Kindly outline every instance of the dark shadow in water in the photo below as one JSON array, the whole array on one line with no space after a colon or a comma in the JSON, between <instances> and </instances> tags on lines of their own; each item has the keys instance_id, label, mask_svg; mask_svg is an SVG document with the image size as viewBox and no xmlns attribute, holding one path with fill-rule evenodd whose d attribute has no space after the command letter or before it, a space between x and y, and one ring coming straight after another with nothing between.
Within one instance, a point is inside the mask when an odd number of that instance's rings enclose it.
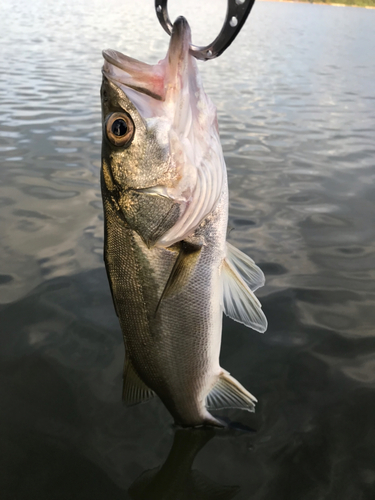
<instances>
[{"instance_id":1,"label":"dark shadow in water","mask_svg":"<svg viewBox=\"0 0 375 500\"><path fill-rule=\"evenodd\" d=\"M2 362L0 369L0 398L1 402L0 423L0 490L2 499L59 500L73 499L88 500L100 500L106 498L113 500L125 500L123 490L114 483L103 468L93 462L82 437L85 432L84 423L79 414L76 401L68 385L54 365L38 355L34 354L11 362Z\"/></svg>"},{"instance_id":2,"label":"dark shadow in water","mask_svg":"<svg viewBox=\"0 0 375 500\"><path fill-rule=\"evenodd\" d=\"M129 494L133 500L229 500L234 498L240 490L239 486L220 485L208 478L197 470L192 470L193 463L197 455L215 435L216 431L212 429L178 429L175 433L172 447L164 464L154 469L146 471L129 487Z\"/></svg>"}]
</instances>

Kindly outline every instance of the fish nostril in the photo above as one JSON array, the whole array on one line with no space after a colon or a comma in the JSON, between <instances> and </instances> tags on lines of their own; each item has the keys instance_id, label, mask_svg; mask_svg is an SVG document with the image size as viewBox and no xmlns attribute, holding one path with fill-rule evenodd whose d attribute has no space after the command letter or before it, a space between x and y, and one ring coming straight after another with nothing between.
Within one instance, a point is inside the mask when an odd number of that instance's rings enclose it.
<instances>
[{"instance_id":1,"label":"fish nostril","mask_svg":"<svg viewBox=\"0 0 375 500\"><path fill-rule=\"evenodd\" d=\"M162 6L160 5L158 5L156 9L158 13L159 11L159 14L162 10Z\"/></svg>"},{"instance_id":2,"label":"fish nostril","mask_svg":"<svg viewBox=\"0 0 375 500\"><path fill-rule=\"evenodd\" d=\"M235 0L236 4L238 5L242 5L243 4L245 0Z\"/></svg>"},{"instance_id":3,"label":"fish nostril","mask_svg":"<svg viewBox=\"0 0 375 500\"><path fill-rule=\"evenodd\" d=\"M238 21L237 17L233 16L230 20L229 23L231 27L236 27L238 23Z\"/></svg>"}]
</instances>

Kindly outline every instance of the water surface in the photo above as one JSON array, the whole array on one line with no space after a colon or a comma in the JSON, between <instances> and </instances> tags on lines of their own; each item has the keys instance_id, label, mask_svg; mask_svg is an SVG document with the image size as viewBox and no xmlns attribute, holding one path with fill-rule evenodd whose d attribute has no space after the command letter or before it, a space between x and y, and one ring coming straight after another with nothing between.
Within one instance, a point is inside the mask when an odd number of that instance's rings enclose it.
<instances>
[{"instance_id":1,"label":"water surface","mask_svg":"<svg viewBox=\"0 0 375 500\"><path fill-rule=\"evenodd\" d=\"M3 499L196 499L372 499L375 491L375 289L375 161L375 11L305 4L258 2L238 39L220 59L200 64L205 86L218 108L221 137L229 173L231 242L249 254L264 270L268 284L259 293L270 327L263 336L225 318L221 363L260 400L254 415L233 411L226 416L250 429L227 432L175 432L168 413L158 400L127 409L121 404L122 337L113 307L102 261L103 221L99 183L101 130L99 101L101 50L109 47L152 63L164 57L169 40L155 19L152 2L6 0L0 7L0 161L0 344L1 437L0 482ZM217 34L224 16L226 1L185 9L179 1L170 2L171 18L184 13L192 25L194 43L206 44Z\"/></svg>"}]
</instances>

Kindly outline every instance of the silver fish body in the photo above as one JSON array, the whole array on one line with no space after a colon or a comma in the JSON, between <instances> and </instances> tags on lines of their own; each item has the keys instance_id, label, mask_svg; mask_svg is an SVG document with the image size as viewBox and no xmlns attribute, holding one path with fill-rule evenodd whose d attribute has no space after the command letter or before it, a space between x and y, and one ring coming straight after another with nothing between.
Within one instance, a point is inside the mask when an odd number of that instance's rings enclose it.
<instances>
[{"instance_id":1,"label":"silver fish body","mask_svg":"<svg viewBox=\"0 0 375 500\"><path fill-rule=\"evenodd\" d=\"M189 54L190 30L184 17L175 22L167 58L157 65L150 66L112 51L104 52L103 84L101 93L103 116L102 191L105 219L105 242L104 257L115 306L124 336L126 358L125 362L123 396L126 403L133 404L147 400L157 394L174 418L175 422L185 426L222 425L208 410L230 407L242 408L252 411L256 400L247 390L220 367L219 360L223 309L230 317L260 331L265 331L266 321L253 291L264 282L263 274L248 257L226 243L228 211L228 196L226 172L217 126L215 108L203 91L193 57Z\"/></svg>"}]
</instances>

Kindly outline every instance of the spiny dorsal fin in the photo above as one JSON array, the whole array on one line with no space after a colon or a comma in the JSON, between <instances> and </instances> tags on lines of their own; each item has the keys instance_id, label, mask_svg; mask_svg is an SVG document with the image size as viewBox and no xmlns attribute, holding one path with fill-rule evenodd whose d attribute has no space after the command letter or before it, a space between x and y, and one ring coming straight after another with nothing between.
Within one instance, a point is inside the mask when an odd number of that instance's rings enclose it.
<instances>
[{"instance_id":1,"label":"spiny dorsal fin","mask_svg":"<svg viewBox=\"0 0 375 500\"><path fill-rule=\"evenodd\" d=\"M237 408L253 412L257 401L257 399L251 394L235 379L227 372L223 371L218 380L206 399L206 406L208 410L231 408Z\"/></svg>"},{"instance_id":2,"label":"spiny dorsal fin","mask_svg":"<svg viewBox=\"0 0 375 500\"><path fill-rule=\"evenodd\" d=\"M259 280L254 282L253 287L255 282L259 284L260 276L259 272L263 275L259 268L253 264L246 268L247 260L242 252L238 251L234 252L230 248L229 255L223 261L222 271L223 293L223 308L226 315L236 321L237 321L262 333L266 331L268 324L260 303L248 285L254 276ZM238 267L236 262L240 262L240 266ZM248 258L251 265L252 260ZM260 272L255 271L256 267ZM244 256L240 258L240 253Z\"/></svg>"},{"instance_id":3,"label":"spiny dorsal fin","mask_svg":"<svg viewBox=\"0 0 375 500\"><path fill-rule=\"evenodd\" d=\"M232 267L234 267L250 289L250 290L254 292L265 284L265 279L264 275L262 271L255 263L251 258L241 251L226 241L226 259Z\"/></svg>"},{"instance_id":4,"label":"spiny dorsal fin","mask_svg":"<svg viewBox=\"0 0 375 500\"><path fill-rule=\"evenodd\" d=\"M181 289L188 279L201 250L202 246L201 245L197 245L183 241L180 241L180 250L173 267L164 289L159 300L155 313L155 317L163 299L173 294L179 289Z\"/></svg>"},{"instance_id":5,"label":"spiny dorsal fin","mask_svg":"<svg viewBox=\"0 0 375 500\"><path fill-rule=\"evenodd\" d=\"M152 398L155 394L141 379L136 372L134 368L130 359L126 358L125 362L123 380L123 401L128 405L134 405L148 400Z\"/></svg>"}]
</instances>

